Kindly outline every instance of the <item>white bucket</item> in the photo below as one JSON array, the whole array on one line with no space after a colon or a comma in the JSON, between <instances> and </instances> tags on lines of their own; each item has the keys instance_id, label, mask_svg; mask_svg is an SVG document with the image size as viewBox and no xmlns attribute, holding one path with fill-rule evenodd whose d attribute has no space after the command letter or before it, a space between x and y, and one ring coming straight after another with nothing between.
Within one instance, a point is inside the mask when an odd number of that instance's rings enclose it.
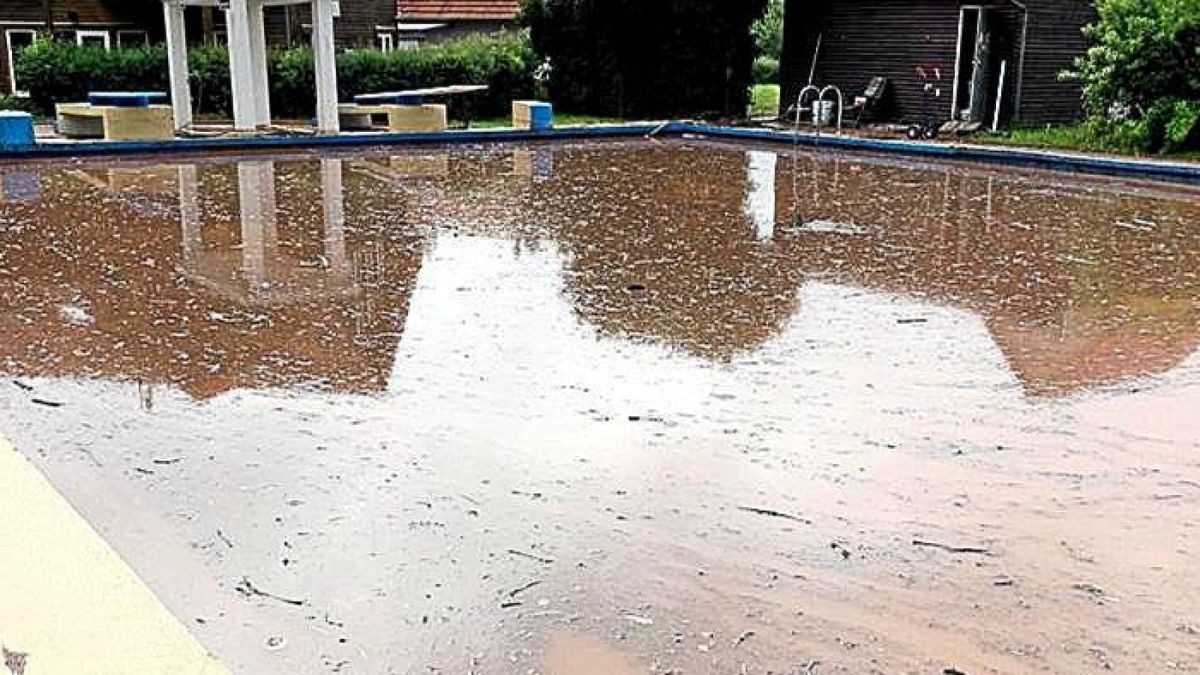
<instances>
[{"instance_id":1,"label":"white bucket","mask_svg":"<svg viewBox=\"0 0 1200 675\"><path fill-rule=\"evenodd\" d=\"M820 126L829 126L834 123L835 101L831 100L822 100L814 102L813 107L813 118L816 124Z\"/></svg>"}]
</instances>

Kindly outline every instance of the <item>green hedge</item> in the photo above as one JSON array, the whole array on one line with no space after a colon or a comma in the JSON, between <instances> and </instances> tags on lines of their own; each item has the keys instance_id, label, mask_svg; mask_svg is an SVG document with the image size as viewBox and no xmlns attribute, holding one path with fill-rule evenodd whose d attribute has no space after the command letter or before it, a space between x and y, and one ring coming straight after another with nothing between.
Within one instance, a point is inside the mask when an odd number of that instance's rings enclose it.
<instances>
[{"instance_id":1,"label":"green hedge","mask_svg":"<svg viewBox=\"0 0 1200 675\"><path fill-rule=\"evenodd\" d=\"M511 100L532 96L535 59L524 36L494 38L474 38L413 50L399 50L386 54L373 50L349 51L338 54L339 98L347 102L356 94L417 87L469 83L489 84L488 92L471 98L474 115L507 115ZM106 51L95 47L80 47L69 43L44 40L22 51L16 63L17 77L30 93L30 104L40 112L50 114L56 102L82 101L90 90L169 90L166 48L157 46ZM275 51L269 55L272 114L277 117L310 117L314 112L315 84L312 51L305 48ZM193 48L189 53L190 77L194 108L201 114L231 115L231 98L227 52L221 48ZM451 106L462 105L461 99L451 102Z\"/></svg>"}]
</instances>

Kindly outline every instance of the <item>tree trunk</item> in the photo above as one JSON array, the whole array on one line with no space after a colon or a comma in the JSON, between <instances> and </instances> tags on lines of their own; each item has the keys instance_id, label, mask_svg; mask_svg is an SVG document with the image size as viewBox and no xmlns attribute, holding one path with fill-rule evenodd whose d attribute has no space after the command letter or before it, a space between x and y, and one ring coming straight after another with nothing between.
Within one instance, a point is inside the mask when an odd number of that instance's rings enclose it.
<instances>
[{"instance_id":1,"label":"tree trunk","mask_svg":"<svg viewBox=\"0 0 1200 675\"><path fill-rule=\"evenodd\" d=\"M42 9L44 28L47 33L53 34L54 30L54 0L42 0Z\"/></svg>"}]
</instances>

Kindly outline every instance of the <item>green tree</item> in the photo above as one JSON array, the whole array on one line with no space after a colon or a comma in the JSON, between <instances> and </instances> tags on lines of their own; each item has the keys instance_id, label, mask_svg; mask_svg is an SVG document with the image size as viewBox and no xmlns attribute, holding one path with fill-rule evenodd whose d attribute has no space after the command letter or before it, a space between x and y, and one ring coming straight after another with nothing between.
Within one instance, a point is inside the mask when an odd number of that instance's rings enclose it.
<instances>
[{"instance_id":1,"label":"green tree","mask_svg":"<svg viewBox=\"0 0 1200 675\"><path fill-rule=\"evenodd\" d=\"M1200 0L1097 0L1098 21L1084 30L1094 44L1077 60L1075 71L1066 75L1082 83L1084 103L1094 129L1115 144L1129 149L1157 151L1200 147Z\"/></svg>"},{"instance_id":2,"label":"green tree","mask_svg":"<svg viewBox=\"0 0 1200 675\"><path fill-rule=\"evenodd\" d=\"M781 58L784 29L784 0L769 0L767 7L763 15L753 24L752 28L758 55L768 57L777 61Z\"/></svg>"}]
</instances>

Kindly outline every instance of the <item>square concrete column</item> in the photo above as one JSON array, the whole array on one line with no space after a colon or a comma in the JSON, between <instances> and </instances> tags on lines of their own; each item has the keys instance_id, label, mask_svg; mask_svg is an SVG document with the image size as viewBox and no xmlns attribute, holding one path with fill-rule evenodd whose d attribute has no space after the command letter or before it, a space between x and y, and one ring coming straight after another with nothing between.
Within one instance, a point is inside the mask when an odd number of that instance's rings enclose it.
<instances>
[{"instance_id":1,"label":"square concrete column","mask_svg":"<svg viewBox=\"0 0 1200 675\"><path fill-rule=\"evenodd\" d=\"M226 15L234 120L234 127L239 130L254 130L258 123L257 78L254 73L254 62L250 32L249 0L230 0Z\"/></svg>"},{"instance_id":2,"label":"square concrete column","mask_svg":"<svg viewBox=\"0 0 1200 675\"><path fill-rule=\"evenodd\" d=\"M189 126L192 122L192 107L189 83L189 69L183 5L177 0L165 0L163 4L168 58L169 73L174 120L176 130Z\"/></svg>"},{"instance_id":3,"label":"square concrete column","mask_svg":"<svg viewBox=\"0 0 1200 675\"><path fill-rule=\"evenodd\" d=\"M263 0L248 0L248 26L250 41L251 66L254 79L255 119L258 126L269 125L271 121L267 48Z\"/></svg>"},{"instance_id":4,"label":"square concrete column","mask_svg":"<svg viewBox=\"0 0 1200 675\"><path fill-rule=\"evenodd\" d=\"M325 133L337 133L340 129L338 114L338 100L334 32L334 0L312 0L312 34L316 87L316 106L318 131Z\"/></svg>"}]
</instances>

